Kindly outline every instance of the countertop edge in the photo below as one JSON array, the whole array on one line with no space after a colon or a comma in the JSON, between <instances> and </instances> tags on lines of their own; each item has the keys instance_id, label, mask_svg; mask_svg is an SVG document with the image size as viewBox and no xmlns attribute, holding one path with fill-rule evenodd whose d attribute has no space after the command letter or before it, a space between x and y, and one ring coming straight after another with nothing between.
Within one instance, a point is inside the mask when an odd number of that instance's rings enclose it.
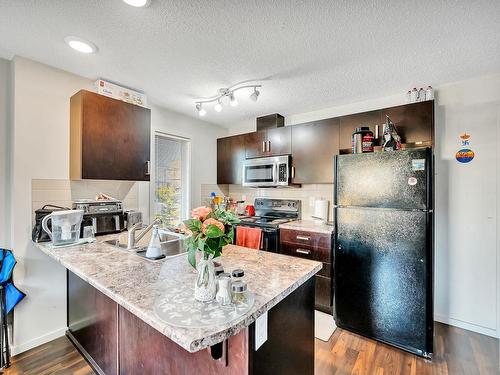
<instances>
[{"instance_id":1,"label":"countertop edge","mask_svg":"<svg viewBox=\"0 0 500 375\"><path fill-rule=\"evenodd\" d=\"M240 321L237 321L228 328L206 337L192 341L187 347L183 341L176 340L175 335L168 335L162 327L154 320L148 319L147 313L139 309L134 308L128 304L121 298L99 283L84 274L76 267L67 263L60 258L51 253L46 248L35 243L35 246L45 254L54 260L111 299L119 305L165 336L190 353L196 352L221 342L238 333L252 324L255 320L287 297L294 291L321 270L322 264L317 261L318 265L312 270L275 297L272 297L270 301L251 314Z\"/></svg>"}]
</instances>

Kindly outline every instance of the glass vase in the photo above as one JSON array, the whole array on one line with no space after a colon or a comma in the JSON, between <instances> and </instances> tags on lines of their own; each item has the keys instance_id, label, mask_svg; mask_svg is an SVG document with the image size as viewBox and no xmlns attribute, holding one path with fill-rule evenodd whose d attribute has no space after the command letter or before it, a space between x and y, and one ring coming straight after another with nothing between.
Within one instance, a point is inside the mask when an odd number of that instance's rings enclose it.
<instances>
[{"instance_id":1,"label":"glass vase","mask_svg":"<svg viewBox=\"0 0 500 375\"><path fill-rule=\"evenodd\" d=\"M216 282L214 264L213 259L213 255L211 254L207 257L204 255L197 264L197 279L195 285L195 298L197 301L204 302L210 301L214 299L216 295Z\"/></svg>"}]
</instances>

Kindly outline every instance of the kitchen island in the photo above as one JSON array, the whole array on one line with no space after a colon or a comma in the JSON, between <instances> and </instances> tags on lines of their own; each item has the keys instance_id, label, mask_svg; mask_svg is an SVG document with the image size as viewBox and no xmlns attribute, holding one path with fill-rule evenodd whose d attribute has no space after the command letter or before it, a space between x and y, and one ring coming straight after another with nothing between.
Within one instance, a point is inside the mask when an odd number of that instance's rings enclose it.
<instances>
[{"instance_id":1,"label":"kitchen island","mask_svg":"<svg viewBox=\"0 0 500 375\"><path fill-rule=\"evenodd\" d=\"M161 319L154 310L158 300L172 288L194 288L196 272L188 263L185 255L155 262L140 258L136 255L100 242L64 248L54 248L49 244L38 244L38 248L67 268L68 330L67 335L98 373L103 374L269 374L314 374L314 276L321 268L322 263L229 245L225 247L221 261L226 271L238 268L244 269L249 291L255 293L255 303L247 313L229 323L201 328L193 328L173 326ZM260 316L260 322L267 320L267 327L259 322L256 333L256 321Z\"/></svg>"}]
</instances>

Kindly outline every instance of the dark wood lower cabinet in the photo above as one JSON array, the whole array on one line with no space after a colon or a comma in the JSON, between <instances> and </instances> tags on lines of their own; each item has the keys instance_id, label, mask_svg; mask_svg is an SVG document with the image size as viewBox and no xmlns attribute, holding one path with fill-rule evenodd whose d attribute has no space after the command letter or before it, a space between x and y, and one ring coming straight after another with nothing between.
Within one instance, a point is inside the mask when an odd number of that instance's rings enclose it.
<instances>
[{"instance_id":1,"label":"dark wood lower cabinet","mask_svg":"<svg viewBox=\"0 0 500 375\"><path fill-rule=\"evenodd\" d=\"M201 374L208 375L265 375L269 374L312 375L314 371L314 301L315 277L311 278L268 312L268 339L259 349L255 351L255 323L222 343L225 355L219 360L213 359L211 348L204 349L194 353L190 353L97 290L74 274L68 271L67 275L68 289L68 330L67 335L97 373L102 374L140 375L144 374L153 375Z\"/></svg>"},{"instance_id":2,"label":"dark wood lower cabinet","mask_svg":"<svg viewBox=\"0 0 500 375\"><path fill-rule=\"evenodd\" d=\"M82 354L90 363L99 374L105 374L114 375L118 374L118 305L109 298L68 270L67 275L67 287L68 299L67 314L68 336Z\"/></svg>"},{"instance_id":3,"label":"dark wood lower cabinet","mask_svg":"<svg viewBox=\"0 0 500 375\"><path fill-rule=\"evenodd\" d=\"M332 314L332 279L324 276L317 275L315 276L316 280L315 293L315 308L320 311L330 314Z\"/></svg>"},{"instance_id":4,"label":"dark wood lower cabinet","mask_svg":"<svg viewBox=\"0 0 500 375\"><path fill-rule=\"evenodd\" d=\"M121 375L141 374L156 375L185 374L205 374L236 375L245 374L247 370L246 358L248 351L248 328L228 340L228 350L227 367L224 360L212 360L209 349L199 351L194 353L190 353L138 318L123 308L119 307L120 318L119 323L120 346L119 353L119 367Z\"/></svg>"},{"instance_id":5,"label":"dark wood lower cabinet","mask_svg":"<svg viewBox=\"0 0 500 375\"><path fill-rule=\"evenodd\" d=\"M319 271L315 277L316 281L315 292L315 309L329 314L333 314L333 281L332 276L333 272L332 267L332 234L317 233L302 230L290 229L280 229L280 253L284 254L323 262L323 268Z\"/></svg>"}]
</instances>

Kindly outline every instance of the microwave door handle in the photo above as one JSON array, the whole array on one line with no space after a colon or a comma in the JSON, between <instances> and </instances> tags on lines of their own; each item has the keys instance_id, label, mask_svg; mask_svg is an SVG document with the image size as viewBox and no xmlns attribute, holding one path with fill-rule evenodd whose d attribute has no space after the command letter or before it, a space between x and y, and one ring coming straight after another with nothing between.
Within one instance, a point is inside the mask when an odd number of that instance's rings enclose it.
<instances>
[{"instance_id":1,"label":"microwave door handle","mask_svg":"<svg viewBox=\"0 0 500 375\"><path fill-rule=\"evenodd\" d=\"M276 184L277 184L279 180L278 173L278 165L279 164L275 163L273 165L273 183Z\"/></svg>"}]
</instances>

